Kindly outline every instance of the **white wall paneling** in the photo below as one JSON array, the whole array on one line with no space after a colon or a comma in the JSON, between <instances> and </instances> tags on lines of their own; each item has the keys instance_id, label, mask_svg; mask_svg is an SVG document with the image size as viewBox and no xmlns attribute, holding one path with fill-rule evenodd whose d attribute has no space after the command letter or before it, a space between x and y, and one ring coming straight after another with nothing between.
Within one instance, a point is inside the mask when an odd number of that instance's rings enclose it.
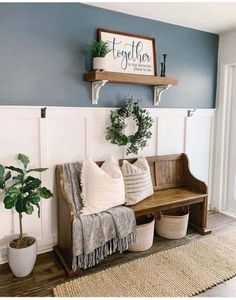
<instances>
[{"instance_id":1,"label":"white wall paneling","mask_svg":"<svg viewBox=\"0 0 236 300\"><path fill-rule=\"evenodd\" d=\"M184 152L184 148L185 128L185 117L183 116L177 116L171 117L168 116L164 117L159 117L158 120L158 136L157 147L158 151L157 152L158 155L163 155L176 153L180 153Z\"/></svg>"},{"instance_id":2,"label":"white wall paneling","mask_svg":"<svg viewBox=\"0 0 236 300\"><path fill-rule=\"evenodd\" d=\"M212 118L209 118L209 116L194 116L187 119L186 126L186 137L185 141L186 145L185 147L185 151L189 158L190 164L190 168L195 176L203 181L208 182L209 168L209 164L210 156L209 156L211 144L211 136Z\"/></svg>"},{"instance_id":3,"label":"white wall paneling","mask_svg":"<svg viewBox=\"0 0 236 300\"><path fill-rule=\"evenodd\" d=\"M112 154L119 158L125 157L125 149L112 144L105 139L105 130L109 123L110 108L75 108L47 107L47 119L40 119L40 107L0 107L0 163L7 165L15 163L17 153L22 152L29 156L33 167L39 166L50 168L47 172L40 174L43 185L55 191L55 182L54 173L56 164L81 160L87 155L91 155L94 160L103 160ZM153 109L148 109L154 121L152 129L153 135L146 148L138 154L147 156L171 154L185 152L190 156L192 174L209 183L209 169L211 165L211 156L212 122L214 115L214 110L197 110L192 117L187 117L187 109ZM24 230L27 234L35 236L38 240L40 252L51 250L57 241L57 223L56 198L41 200L41 218L37 219L37 214L24 217ZM13 235L18 234L18 215L10 210L4 209L1 196L0 201L0 263L6 261L6 245ZM131 132L135 125L130 121L125 132Z\"/></svg>"}]
</instances>

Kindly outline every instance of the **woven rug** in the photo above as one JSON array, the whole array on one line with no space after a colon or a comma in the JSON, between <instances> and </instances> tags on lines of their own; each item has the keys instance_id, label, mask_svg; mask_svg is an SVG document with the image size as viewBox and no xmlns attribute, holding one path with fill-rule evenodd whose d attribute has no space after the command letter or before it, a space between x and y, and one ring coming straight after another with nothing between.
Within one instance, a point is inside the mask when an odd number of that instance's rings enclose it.
<instances>
[{"instance_id":1,"label":"woven rug","mask_svg":"<svg viewBox=\"0 0 236 300\"><path fill-rule=\"evenodd\" d=\"M161 252L117 266L112 267L103 271L82 277L57 286L53 291L55 296L66 296L97 297L102 296L117 297L121 296L126 297L147 296L177 296L193 296L236 275L236 231L231 231L220 234L204 237L179 247Z\"/></svg>"}]
</instances>

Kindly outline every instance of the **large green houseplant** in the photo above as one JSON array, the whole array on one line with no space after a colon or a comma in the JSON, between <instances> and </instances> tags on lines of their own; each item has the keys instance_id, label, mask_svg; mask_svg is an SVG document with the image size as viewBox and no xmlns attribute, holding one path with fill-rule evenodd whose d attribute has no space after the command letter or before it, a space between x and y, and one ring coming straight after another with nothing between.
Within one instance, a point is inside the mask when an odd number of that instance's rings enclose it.
<instances>
[{"instance_id":1,"label":"large green houseplant","mask_svg":"<svg viewBox=\"0 0 236 300\"><path fill-rule=\"evenodd\" d=\"M46 188L41 186L41 179L31 176L31 172L43 172L47 170L47 168L28 168L30 160L26 155L19 153L18 159L22 166L21 168L13 166L6 166L0 165L0 189L2 189L4 194L4 205L6 209L14 209L19 215L19 237L11 241L8 246L8 257L10 268L17 277L23 277L28 275L32 270L36 260L37 250L37 243L36 239L32 237L24 236L22 220L24 214L31 215L34 211L35 207L38 211L38 215L40 218L40 198L52 198L52 192Z\"/></svg>"}]
</instances>

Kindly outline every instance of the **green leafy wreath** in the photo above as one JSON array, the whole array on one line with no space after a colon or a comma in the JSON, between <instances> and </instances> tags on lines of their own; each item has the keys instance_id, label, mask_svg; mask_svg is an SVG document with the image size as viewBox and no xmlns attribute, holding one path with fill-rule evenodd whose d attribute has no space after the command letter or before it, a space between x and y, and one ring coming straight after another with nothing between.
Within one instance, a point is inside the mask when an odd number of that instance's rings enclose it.
<instances>
[{"instance_id":1,"label":"green leafy wreath","mask_svg":"<svg viewBox=\"0 0 236 300\"><path fill-rule=\"evenodd\" d=\"M111 112L110 117L111 122L111 126L107 127L106 140L110 140L112 144L116 144L120 146L128 145L126 151L126 155L132 154L138 154L138 151L144 148L147 144L148 139L150 139L153 133L149 129L151 128L153 121L146 109L142 109L139 104L141 100L136 100L132 97L128 97L125 102L123 106L119 109ZM123 132L126 126L125 119L132 116L138 128L136 132L132 135L126 136Z\"/></svg>"}]
</instances>

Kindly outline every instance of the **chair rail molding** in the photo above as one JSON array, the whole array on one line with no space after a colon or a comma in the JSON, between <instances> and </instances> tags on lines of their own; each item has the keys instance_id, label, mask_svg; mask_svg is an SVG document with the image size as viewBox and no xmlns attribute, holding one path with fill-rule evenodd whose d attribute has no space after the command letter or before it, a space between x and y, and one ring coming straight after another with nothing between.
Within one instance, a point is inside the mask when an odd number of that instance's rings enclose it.
<instances>
[{"instance_id":1,"label":"chair rail molding","mask_svg":"<svg viewBox=\"0 0 236 300\"><path fill-rule=\"evenodd\" d=\"M39 175L44 185L55 192L55 165L83 159L87 155L91 155L95 161L105 160L109 155L113 155L117 158L124 158L124 148L112 144L105 139L105 130L109 123L110 110L116 108L100 107L47 107L46 118L41 118L41 107L0 106L0 127L3 128L0 138L0 164L11 164L15 162L14 158L20 152L24 153L30 157L32 167L49 167L47 171ZM190 170L195 176L209 184L211 180L212 150L211 142L213 131L214 109L197 109L192 116L188 118L188 112L191 108L182 109L162 108L149 108L147 109L154 121L152 128L152 136L147 145L138 155L152 156L186 152L190 161ZM31 216L23 216L24 233L37 237L40 252L50 251L57 242L57 204L56 197L41 202L41 216L39 220L36 213ZM18 234L18 223L17 214L5 208L0 197L0 218L4 224L0 229L0 263L6 262L6 248L13 235ZM125 130L134 131L132 120ZM25 139L22 144L22 135Z\"/></svg>"}]
</instances>

